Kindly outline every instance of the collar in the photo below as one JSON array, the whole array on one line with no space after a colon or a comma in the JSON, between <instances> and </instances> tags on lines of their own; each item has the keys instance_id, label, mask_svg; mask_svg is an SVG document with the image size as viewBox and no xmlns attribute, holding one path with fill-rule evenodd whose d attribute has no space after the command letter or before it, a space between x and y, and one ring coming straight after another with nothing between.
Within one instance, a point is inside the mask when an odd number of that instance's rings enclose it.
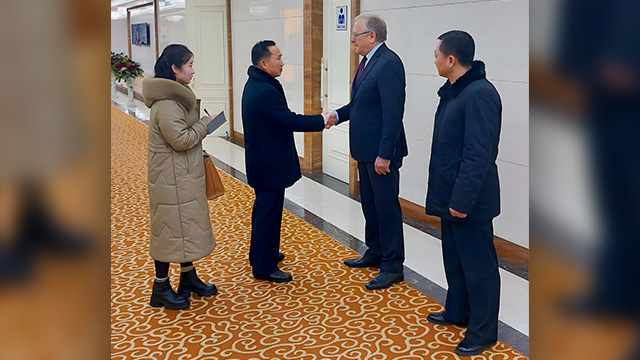
<instances>
[{"instance_id":1,"label":"collar","mask_svg":"<svg viewBox=\"0 0 640 360\"><path fill-rule=\"evenodd\" d=\"M186 109L191 110L196 108L196 97L191 88L187 85L181 84L176 81L162 78L145 78L142 83L142 93L144 100L146 106L150 108L154 102L162 100L173 100L183 105Z\"/></svg>"},{"instance_id":2,"label":"collar","mask_svg":"<svg viewBox=\"0 0 640 360\"><path fill-rule=\"evenodd\" d=\"M486 79L485 64L481 61L476 60L472 63L472 67L466 73L456 80L454 84L451 84L449 80L438 90L438 94L441 98L446 96L447 97L454 98L458 96L465 88L473 82L482 79Z\"/></svg>"},{"instance_id":3,"label":"collar","mask_svg":"<svg viewBox=\"0 0 640 360\"><path fill-rule=\"evenodd\" d=\"M281 85L279 81L274 78L274 77L267 73L263 70L253 65L250 65L247 72L250 78L253 78L257 80L269 83L275 86L277 86Z\"/></svg>"},{"instance_id":4,"label":"collar","mask_svg":"<svg viewBox=\"0 0 640 360\"><path fill-rule=\"evenodd\" d=\"M380 42L382 43L377 44L369 53L365 55L367 59L365 63L365 67L373 57L375 53L384 43L385 42Z\"/></svg>"}]
</instances>

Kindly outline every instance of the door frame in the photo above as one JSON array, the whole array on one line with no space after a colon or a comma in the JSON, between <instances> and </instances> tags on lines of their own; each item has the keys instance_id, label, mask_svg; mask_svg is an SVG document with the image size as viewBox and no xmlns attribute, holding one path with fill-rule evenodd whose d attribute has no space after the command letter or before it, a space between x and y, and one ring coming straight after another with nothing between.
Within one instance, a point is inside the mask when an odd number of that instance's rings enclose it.
<instances>
[{"instance_id":1,"label":"door frame","mask_svg":"<svg viewBox=\"0 0 640 360\"><path fill-rule=\"evenodd\" d=\"M349 190L350 194L355 195L360 195L360 184L358 174L358 169L357 162L350 154L349 167ZM355 52L353 43L352 42L350 53L351 64L350 77L352 80L355 76L359 65L359 60L358 56ZM360 14L361 4L361 0L351 0L351 24L353 24L355 18Z\"/></svg>"},{"instance_id":2,"label":"door frame","mask_svg":"<svg viewBox=\"0 0 640 360\"><path fill-rule=\"evenodd\" d=\"M304 48L303 52L304 86L304 106L303 113L309 115L322 113L321 98L321 88L323 45L323 0L303 0L303 28ZM305 132L304 137L304 158L299 157L301 169L307 172L322 172L322 132ZM233 99L232 40L231 0L227 0L227 19L229 70L229 98ZM349 172L349 192L357 196L360 192L357 169L357 163L350 155ZM230 100L230 138L232 142L244 147L244 135L234 130L234 124L233 101ZM359 62L358 57L353 50L353 46L351 44L350 65L350 77L354 78ZM351 0L351 23L360 13L360 0Z\"/></svg>"},{"instance_id":3,"label":"door frame","mask_svg":"<svg viewBox=\"0 0 640 360\"><path fill-rule=\"evenodd\" d=\"M321 100L321 88L323 41L323 0L303 0L303 35L304 47L303 51L304 93L304 114L310 115L322 113ZM323 145L323 132L304 132L304 158L300 158L301 169L308 172L321 172L323 167L322 159Z\"/></svg>"},{"instance_id":4,"label":"door frame","mask_svg":"<svg viewBox=\"0 0 640 360\"><path fill-rule=\"evenodd\" d=\"M228 117L229 125L229 135L230 141L235 142L239 140L244 141L242 136L237 135L243 135L233 130L235 129L234 122L234 108L233 85L233 72L232 49L232 35L231 0L226 0L227 16L227 39L228 61L228 72L229 110L229 119Z\"/></svg>"},{"instance_id":5,"label":"door frame","mask_svg":"<svg viewBox=\"0 0 640 360\"><path fill-rule=\"evenodd\" d=\"M129 58L132 58L132 45L131 22L131 11L137 9L146 7L153 6L154 10L154 15L155 51L156 59L160 56L159 51L158 29L159 7L159 0L154 0L149 2L137 5L131 6L126 8L127 14L127 27L128 49L128 54Z\"/></svg>"}]
</instances>

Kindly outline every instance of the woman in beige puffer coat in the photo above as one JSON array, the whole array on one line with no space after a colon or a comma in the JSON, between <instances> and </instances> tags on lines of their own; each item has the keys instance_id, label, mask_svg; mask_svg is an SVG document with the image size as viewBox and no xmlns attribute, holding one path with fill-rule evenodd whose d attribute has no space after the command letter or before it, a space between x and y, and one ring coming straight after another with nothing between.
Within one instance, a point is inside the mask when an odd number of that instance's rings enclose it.
<instances>
[{"instance_id":1,"label":"woman in beige puffer coat","mask_svg":"<svg viewBox=\"0 0 640 360\"><path fill-rule=\"evenodd\" d=\"M193 53L183 45L168 45L155 63L155 77L143 80L142 91L145 103L150 109L148 148L148 189L151 216L150 237L150 255L155 261L156 274L150 304L155 307L163 306L175 310L187 308L190 304L188 298L193 291L201 296L215 295L217 291L215 285L203 283L197 276L192 262L210 254L216 245L213 237L205 188L205 177L201 142L207 134L208 117L199 118L196 108L196 96L188 85L193 77ZM177 294L172 288L168 280L168 270L171 262L181 262L181 276Z\"/></svg>"}]
</instances>

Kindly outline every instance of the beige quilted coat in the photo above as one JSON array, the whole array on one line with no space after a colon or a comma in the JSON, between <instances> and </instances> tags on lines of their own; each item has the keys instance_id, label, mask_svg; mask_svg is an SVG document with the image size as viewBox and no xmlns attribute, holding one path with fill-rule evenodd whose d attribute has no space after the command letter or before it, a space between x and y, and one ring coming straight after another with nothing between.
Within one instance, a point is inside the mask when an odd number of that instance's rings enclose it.
<instances>
[{"instance_id":1,"label":"beige quilted coat","mask_svg":"<svg viewBox=\"0 0 640 360\"><path fill-rule=\"evenodd\" d=\"M207 134L206 126L208 117L199 118L196 108L196 96L189 87L172 80L157 78L148 78L143 81L142 91L146 106L151 108L148 143L148 189L151 218L150 230L151 234L150 254L153 259L165 262L184 262L198 260L210 254L215 247L205 190L205 177L201 142Z\"/></svg>"}]
</instances>

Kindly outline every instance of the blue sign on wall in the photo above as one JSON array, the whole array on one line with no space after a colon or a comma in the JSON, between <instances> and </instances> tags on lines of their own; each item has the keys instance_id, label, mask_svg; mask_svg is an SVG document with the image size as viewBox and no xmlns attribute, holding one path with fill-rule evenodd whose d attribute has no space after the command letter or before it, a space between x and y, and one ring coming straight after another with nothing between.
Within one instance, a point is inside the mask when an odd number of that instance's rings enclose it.
<instances>
[{"instance_id":1,"label":"blue sign on wall","mask_svg":"<svg viewBox=\"0 0 640 360\"><path fill-rule=\"evenodd\" d=\"M347 6L338 6L337 8L336 6L337 13L336 26L336 30L341 31L346 31L347 29Z\"/></svg>"}]
</instances>

